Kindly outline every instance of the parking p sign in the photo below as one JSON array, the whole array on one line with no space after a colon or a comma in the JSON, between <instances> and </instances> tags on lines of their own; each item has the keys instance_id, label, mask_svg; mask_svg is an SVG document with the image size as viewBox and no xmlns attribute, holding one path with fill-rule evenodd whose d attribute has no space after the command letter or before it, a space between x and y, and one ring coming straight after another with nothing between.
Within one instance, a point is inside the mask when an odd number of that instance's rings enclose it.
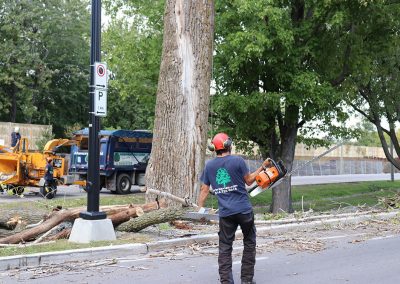
<instances>
[{"instance_id":1,"label":"parking p sign","mask_svg":"<svg viewBox=\"0 0 400 284\"><path fill-rule=\"evenodd\" d=\"M94 111L96 116L98 116L105 117L107 114L107 90L103 89L95 89L94 96Z\"/></svg>"}]
</instances>

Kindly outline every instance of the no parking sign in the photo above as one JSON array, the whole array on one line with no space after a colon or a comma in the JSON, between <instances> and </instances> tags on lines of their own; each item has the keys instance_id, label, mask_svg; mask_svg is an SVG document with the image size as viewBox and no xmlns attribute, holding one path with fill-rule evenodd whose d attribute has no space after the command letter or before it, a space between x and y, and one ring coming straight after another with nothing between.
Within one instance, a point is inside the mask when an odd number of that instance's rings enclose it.
<instances>
[{"instance_id":1,"label":"no parking sign","mask_svg":"<svg viewBox=\"0 0 400 284\"><path fill-rule=\"evenodd\" d=\"M107 89L107 67L106 63L96 62L95 63L95 77L94 84L95 88L106 89Z\"/></svg>"},{"instance_id":2,"label":"no parking sign","mask_svg":"<svg viewBox=\"0 0 400 284\"><path fill-rule=\"evenodd\" d=\"M96 62L95 61L94 69L95 67L94 74L95 74L94 79L94 112L96 116L102 116L102 117L106 116L107 112L107 67L106 63Z\"/></svg>"}]
</instances>

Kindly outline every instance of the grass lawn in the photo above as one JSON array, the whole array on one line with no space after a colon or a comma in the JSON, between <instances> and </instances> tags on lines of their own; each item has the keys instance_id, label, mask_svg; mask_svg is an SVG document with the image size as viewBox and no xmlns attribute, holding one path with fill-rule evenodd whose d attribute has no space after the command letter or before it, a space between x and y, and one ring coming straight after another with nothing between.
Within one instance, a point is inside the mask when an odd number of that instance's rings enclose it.
<instances>
[{"instance_id":1,"label":"grass lawn","mask_svg":"<svg viewBox=\"0 0 400 284\"><path fill-rule=\"evenodd\" d=\"M370 206L381 206L379 203L379 198L390 196L400 192L400 181L391 182L389 181L378 181L374 182L365 182L300 186L292 186L292 197L293 207L295 211L301 211L303 202L303 209L307 212L310 208L316 211L327 211L342 208L348 206L357 206L361 205ZM89 244L72 244L65 240L59 240L53 243L36 246L22 247L24 246L12 247L4 247L0 248L0 257L5 256L64 250L82 248L129 243L142 242L146 240L136 234L135 237L126 238L111 242L97 242ZM53 207L60 206L67 208L86 206L86 198L64 199L60 195L56 199L38 201L34 202L21 200L21 202L4 204L0 204L0 211L10 209L20 209L39 210L45 212L49 212ZM128 204L140 204L144 203L144 194L132 194L130 195L122 195L102 196L100 200L101 205ZM251 199L257 213L268 213L272 198L271 191L267 191ZM206 207L218 208L218 204L215 196L210 195L207 201ZM163 224L159 224L161 229Z\"/></svg>"},{"instance_id":2,"label":"grass lawn","mask_svg":"<svg viewBox=\"0 0 400 284\"><path fill-rule=\"evenodd\" d=\"M380 198L393 195L400 192L400 181L374 181L370 182L365 182L330 184L317 185L295 186L292 187L292 197L293 209L296 211L302 211L302 201L305 212L310 209L317 211L326 211L341 208L348 206L360 206L358 205L374 206L378 205ZM272 191L266 191L251 199L253 206L257 209L257 213L267 213L272 201ZM207 202L207 206L217 208L216 196L212 196Z\"/></svg>"},{"instance_id":3,"label":"grass lawn","mask_svg":"<svg viewBox=\"0 0 400 284\"><path fill-rule=\"evenodd\" d=\"M62 195L57 195L56 198L52 199L29 200L22 198L20 202L16 202L4 203L0 204L0 210L15 209L25 209L50 210L59 206L63 208L83 207L87 206L87 196L76 198L63 198ZM100 200L100 206L112 205L133 204L141 204L145 203L145 193L135 193L137 194L123 195L115 195L107 196L101 195Z\"/></svg>"}]
</instances>

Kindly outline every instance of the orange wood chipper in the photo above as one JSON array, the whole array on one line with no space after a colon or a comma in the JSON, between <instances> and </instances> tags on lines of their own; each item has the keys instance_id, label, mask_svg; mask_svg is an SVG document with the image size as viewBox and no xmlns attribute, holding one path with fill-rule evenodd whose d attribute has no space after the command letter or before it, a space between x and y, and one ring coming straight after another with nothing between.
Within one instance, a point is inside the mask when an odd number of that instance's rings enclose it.
<instances>
[{"instance_id":1,"label":"orange wood chipper","mask_svg":"<svg viewBox=\"0 0 400 284\"><path fill-rule=\"evenodd\" d=\"M77 143L77 141L65 139L55 139L47 142L42 152L29 150L29 143L27 138L21 138L15 147L9 148L4 146L0 146L0 191L12 194L22 195L26 186L35 187L39 187L40 194L44 197L50 199L55 197L57 190L57 185L63 184L67 185L76 184L71 176L67 176L68 166L68 162L65 155L57 154L56 149L63 146L69 146ZM48 157L52 157L54 170L53 176L56 182L54 185L48 186L44 180L46 161Z\"/></svg>"}]
</instances>

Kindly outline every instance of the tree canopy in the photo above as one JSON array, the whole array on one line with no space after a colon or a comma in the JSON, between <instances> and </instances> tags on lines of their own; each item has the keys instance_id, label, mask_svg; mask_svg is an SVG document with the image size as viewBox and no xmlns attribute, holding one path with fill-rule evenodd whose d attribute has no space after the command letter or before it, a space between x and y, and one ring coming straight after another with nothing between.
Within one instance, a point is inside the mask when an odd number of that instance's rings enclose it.
<instances>
[{"instance_id":1,"label":"tree canopy","mask_svg":"<svg viewBox=\"0 0 400 284\"><path fill-rule=\"evenodd\" d=\"M389 144L393 143L394 148L398 156L400 156L400 147L398 137L396 134L396 127L400 121L400 103L398 99L398 94L400 90L400 86L398 82L400 78L400 41L399 37L400 29L400 3L397 1L366 1L362 11L363 17L359 20L354 22L354 26L355 42L358 48L354 48L354 53L352 65L352 76L347 79L343 87L347 94L346 101L356 111L375 126L378 134L379 140L382 146L386 156L391 163L400 169L400 162L390 153Z\"/></svg>"},{"instance_id":2,"label":"tree canopy","mask_svg":"<svg viewBox=\"0 0 400 284\"><path fill-rule=\"evenodd\" d=\"M160 68L163 33L163 15L164 1L113 1L105 0L105 7L111 19L103 34L103 41L104 59L107 63L112 73L109 88L109 110L109 114L103 121L104 127L134 129L152 129L153 125L158 78Z\"/></svg>"},{"instance_id":3,"label":"tree canopy","mask_svg":"<svg viewBox=\"0 0 400 284\"><path fill-rule=\"evenodd\" d=\"M35 1L25 0L16 1L6 0L0 0L0 38L4 39L0 43L0 119L6 121L45 124L52 124L57 135L62 135L67 126L87 121L89 53L89 42L90 20L88 8L89 1L79 0L39 0Z\"/></svg>"}]
</instances>

